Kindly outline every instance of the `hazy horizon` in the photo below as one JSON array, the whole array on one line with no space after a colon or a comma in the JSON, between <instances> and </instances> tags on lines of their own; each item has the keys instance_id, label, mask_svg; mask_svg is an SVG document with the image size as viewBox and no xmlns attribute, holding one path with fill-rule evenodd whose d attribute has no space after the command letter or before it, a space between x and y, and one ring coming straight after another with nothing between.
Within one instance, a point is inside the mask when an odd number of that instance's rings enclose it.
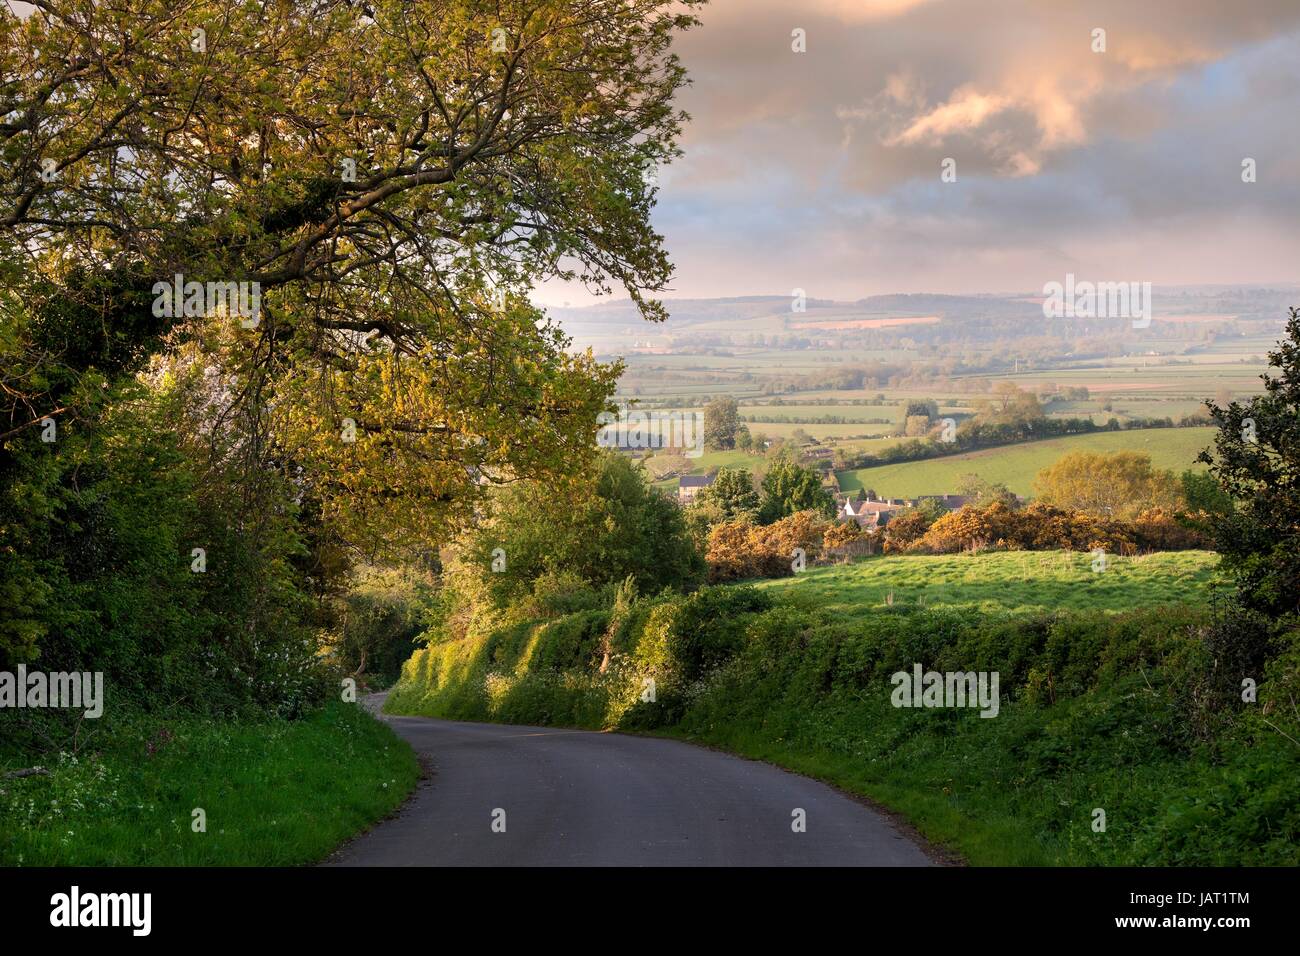
<instances>
[{"instance_id":1,"label":"hazy horizon","mask_svg":"<svg viewBox=\"0 0 1300 956\"><path fill-rule=\"evenodd\" d=\"M807 296L808 305L820 302L850 304L870 299L894 296L943 296L957 298L1004 298L1022 296L1040 296L1042 289L1025 287L977 291L962 291L942 292L931 289L896 289L845 296ZM1300 280L1281 280L1275 281L1175 283L1156 283L1153 287L1187 292L1225 290L1246 288L1260 290L1300 288ZM683 295L661 294L653 297L667 304L674 302L779 299L791 299L790 292L761 291L719 295ZM532 298L545 309L588 309L606 306L630 306L634 303L627 295L593 296L582 302L549 301L536 295Z\"/></svg>"}]
</instances>

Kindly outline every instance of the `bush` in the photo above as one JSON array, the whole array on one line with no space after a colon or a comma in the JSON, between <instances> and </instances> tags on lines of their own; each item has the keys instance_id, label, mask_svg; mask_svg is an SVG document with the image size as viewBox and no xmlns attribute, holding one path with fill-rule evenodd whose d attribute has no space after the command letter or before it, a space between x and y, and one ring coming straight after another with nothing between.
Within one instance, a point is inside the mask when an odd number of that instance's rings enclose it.
<instances>
[{"instance_id":1,"label":"bush","mask_svg":"<svg viewBox=\"0 0 1300 956\"><path fill-rule=\"evenodd\" d=\"M887 550L942 554L991 546L1016 550L1091 550L1099 548L1113 554L1202 548L1207 545L1206 535L1184 516L1161 509L1149 509L1126 521L1107 519L1083 512L1063 510L1038 501L1021 510L1014 510L999 501L985 508L967 506L936 519L921 535L915 535L923 520L904 515L908 522L896 528L897 519L887 527Z\"/></svg>"},{"instance_id":2,"label":"bush","mask_svg":"<svg viewBox=\"0 0 1300 956\"><path fill-rule=\"evenodd\" d=\"M909 546L909 550L923 550L927 553L938 554L951 553L984 546L989 542L1005 538L1007 530L1004 523L997 522L992 509L984 510L968 507L964 507L940 517L927 529L923 535Z\"/></svg>"},{"instance_id":3,"label":"bush","mask_svg":"<svg viewBox=\"0 0 1300 956\"><path fill-rule=\"evenodd\" d=\"M682 678L688 682L698 679L702 674L719 666L741 650L744 644L747 616L770 609L772 601L768 595L751 587L711 587L703 589L686 599L677 618L668 650L679 665Z\"/></svg>"},{"instance_id":4,"label":"bush","mask_svg":"<svg viewBox=\"0 0 1300 956\"><path fill-rule=\"evenodd\" d=\"M820 555L824 534L831 525L819 512L809 510L796 513L769 525L756 525L747 519L719 523L712 528L707 541L705 557L708 567L709 582L715 583L753 578L783 577L793 574L794 550L802 549L809 564Z\"/></svg>"},{"instance_id":5,"label":"bush","mask_svg":"<svg viewBox=\"0 0 1300 956\"><path fill-rule=\"evenodd\" d=\"M923 537L935 519L927 512L920 509L913 509L902 512L891 518L886 526L884 536L884 553L903 551Z\"/></svg>"},{"instance_id":6,"label":"bush","mask_svg":"<svg viewBox=\"0 0 1300 956\"><path fill-rule=\"evenodd\" d=\"M599 661L598 652L604 632L610 620L610 611L603 609L582 611L561 617L540 627L534 639L535 644L529 664L532 669L557 672L588 667Z\"/></svg>"},{"instance_id":7,"label":"bush","mask_svg":"<svg viewBox=\"0 0 1300 956\"><path fill-rule=\"evenodd\" d=\"M1203 512L1190 515L1175 513L1162 509L1148 509L1143 511L1130 522L1133 539L1140 551L1166 551L1208 548L1212 546L1212 539L1207 530L1212 517Z\"/></svg>"},{"instance_id":8,"label":"bush","mask_svg":"<svg viewBox=\"0 0 1300 956\"><path fill-rule=\"evenodd\" d=\"M458 589L502 608L510 607L544 575L559 575L576 589L599 588L633 576L641 589L651 594L665 588L691 589L703 578L704 563L686 529L682 508L647 485L644 472L615 452L598 455L583 480L570 487L555 488L539 482L519 482L494 496L490 511L476 527L457 541L453 549L463 577L477 576L477 583L459 582Z\"/></svg>"},{"instance_id":9,"label":"bush","mask_svg":"<svg viewBox=\"0 0 1300 956\"><path fill-rule=\"evenodd\" d=\"M6 556L20 552L23 573L36 573L48 590L16 589L6 580L0 590L17 604L0 606L0 670L23 661L51 671L103 671L114 709L181 707L213 715L252 711L295 717L324 698L326 682L311 624L308 525L288 483L275 474L264 475L255 486L240 488L234 465L211 463L184 432L183 415L192 402L185 382L154 390L134 381L109 388L114 404L81 421L62 423L57 442L45 447L25 436L0 450L0 577L16 571ZM204 551L204 573L191 570L196 546Z\"/></svg>"}]
</instances>

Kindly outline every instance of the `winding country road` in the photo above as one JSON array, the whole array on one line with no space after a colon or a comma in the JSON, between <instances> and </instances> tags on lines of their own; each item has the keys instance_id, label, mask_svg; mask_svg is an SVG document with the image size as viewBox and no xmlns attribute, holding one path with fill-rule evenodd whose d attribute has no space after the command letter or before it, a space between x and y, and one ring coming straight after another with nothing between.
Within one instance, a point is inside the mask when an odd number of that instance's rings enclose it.
<instances>
[{"instance_id":1,"label":"winding country road","mask_svg":"<svg viewBox=\"0 0 1300 956\"><path fill-rule=\"evenodd\" d=\"M726 866L818 865L931 866L925 853L881 814L816 781L777 768L673 740L551 728L458 722L426 718L382 717L432 766L433 775L396 815L339 850L326 864L347 866L470 865L641 866L645 865ZM794 810L806 812L806 832L793 832ZM383 695L373 695L366 703L377 710Z\"/></svg>"}]
</instances>

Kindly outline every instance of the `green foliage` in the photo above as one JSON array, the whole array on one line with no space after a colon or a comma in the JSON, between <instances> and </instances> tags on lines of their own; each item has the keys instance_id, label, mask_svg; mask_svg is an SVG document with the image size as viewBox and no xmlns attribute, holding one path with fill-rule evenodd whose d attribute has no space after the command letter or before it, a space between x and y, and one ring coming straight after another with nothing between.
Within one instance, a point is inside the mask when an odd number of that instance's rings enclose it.
<instances>
[{"instance_id":1,"label":"green foliage","mask_svg":"<svg viewBox=\"0 0 1300 956\"><path fill-rule=\"evenodd\" d=\"M1185 506L1180 484L1172 472L1153 469L1150 456L1136 452L1122 451L1103 455L1086 452L1072 452L1039 473L1034 483L1040 501L1062 508L1081 511L1108 518L1128 518L1150 508L1173 510Z\"/></svg>"},{"instance_id":2,"label":"green foliage","mask_svg":"<svg viewBox=\"0 0 1300 956\"><path fill-rule=\"evenodd\" d=\"M1292 308L1286 329L1286 336L1269 355L1270 365L1278 373L1262 375L1265 392L1243 403L1233 402L1225 406L1206 403L1216 428L1213 452L1203 451L1199 460L1207 464L1227 495L1238 503L1235 510L1216 521L1218 547L1235 581L1238 601L1244 607L1273 616L1300 612L1300 466L1300 310Z\"/></svg>"},{"instance_id":3,"label":"green foliage","mask_svg":"<svg viewBox=\"0 0 1300 956\"><path fill-rule=\"evenodd\" d=\"M507 607L546 573L565 573L582 582L599 587L632 576L643 591L655 592L665 587L689 587L703 577L703 562L686 532L680 508L647 486L643 473L622 456L609 451L597 458L581 483L564 487L533 483L514 485L496 497L490 517L461 544L459 563L481 579L497 607Z\"/></svg>"},{"instance_id":4,"label":"green foliage","mask_svg":"<svg viewBox=\"0 0 1300 956\"><path fill-rule=\"evenodd\" d=\"M1019 505L1016 495L1008 489L1006 485L998 482L991 482L975 474L964 474L957 480L956 493L973 499L971 503L976 507L985 508L996 503L1000 503L1011 509Z\"/></svg>"},{"instance_id":5,"label":"green foliage","mask_svg":"<svg viewBox=\"0 0 1300 956\"><path fill-rule=\"evenodd\" d=\"M472 2L279 3L273 7L195 0L186 6L187 23L209 25L202 52L179 35L171 4L149 0L129 11L71 0L50 0L32 17L0 5L0 63L7 114L18 118L0 142L0 245L6 288L36 313L25 350L43 367L4 394L28 419L54 413L66 384L59 366L123 375L149 356L196 346L222 380L224 399L259 420L264 466L290 466L326 522L369 553L419 543L471 522L484 494L479 477L550 479L580 467L620 369L569 350L570 341L526 296L538 280L580 280L601 291L620 286L647 320L667 317L652 295L665 287L673 269L650 217L657 190L647 170L673 161L684 116L673 103L687 76L671 48L676 35L694 25L694 0L587 4L571 0ZM154 316L155 283L256 282L263 320L250 329L216 316ZM344 418L356 429L356 441L339 440Z\"/></svg>"},{"instance_id":6,"label":"green foliage","mask_svg":"<svg viewBox=\"0 0 1300 956\"><path fill-rule=\"evenodd\" d=\"M603 636L611 621L611 611L597 609L571 613L555 619L541 626L536 634L529 666L537 670L560 672L573 669L589 668L598 660Z\"/></svg>"},{"instance_id":7,"label":"green foliage","mask_svg":"<svg viewBox=\"0 0 1300 956\"><path fill-rule=\"evenodd\" d=\"M732 398L724 396L710 401L704 408L704 443L709 450L733 450L736 446L737 433L740 427L737 402Z\"/></svg>"},{"instance_id":8,"label":"green foliage","mask_svg":"<svg viewBox=\"0 0 1300 956\"><path fill-rule=\"evenodd\" d=\"M801 511L810 510L829 516L834 514L834 498L824 486L817 471L803 466L788 457L781 457L776 460L763 478L761 485L762 495L759 513L759 523L768 524Z\"/></svg>"},{"instance_id":9,"label":"green foliage","mask_svg":"<svg viewBox=\"0 0 1300 956\"><path fill-rule=\"evenodd\" d=\"M432 576L413 567L390 568L362 567L353 572L347 589L340 595L336 637L327 646L342 670L359 675L373 674L386 686L397 680L402 665L416 647L416 641L427 625L434 600Z\"/></svg>"},{"instance_id":10,"label":"green foliage","mask_svg":"<svg viewBox=\"0 0 1300 956\"><path fill-rule=\"evenodd\" d=\"M1204 513L1213 519L1224 518L1234 511L1234 503L1231 497L1227 494L1214 476L1205 472L1197 472L1189 469L1183 472L1180 477L1183 495L1189 511Z\"/></svg>"},{"instance_id":11,"label":"green foliage","mask_svg":"<svg viewBox=\"0 0 1300 956\"><path fill-rule=\"evenodd\" d=\"M110 401L93 419L65 421L55 442L43 443L32 430L11 438L0 458L5 484L13 493L1 507L0 564L6 591L18 590L23 599L0 608L0 666L36 660L44 670L103 670L117 707L156 706L182 701L191 708L220 714L251 707L292 715L320 699L322 679L306 617L305 577L293 562L304 548L286 486L267 482L239 492L224 479L221 466L208 466L206 483L197 456L177 427L187 395L177 387L152 388L127 379L108 390ZM192 570L194 547L205 551L207 566L202 574ZM39 589L16 584L25 569L42 583ZM256 536L243 519L259 517Z\"/></svg>"},{"instance_id":12,"label":"green foliage","mask_svg":"<svg viewBox=\"0 0 1300 956\"><path fill-rule=\"evenodd\" d=\"M0 182L0 364L3 388L0 403L0 663L39 654L70 664L91 655L114 662L129 690L146 686L219 710L285 693L288 712L300 707L313 627L331 623L308 600L327 605L348 565L341 544L376 554L415 542L429 549L448 529L472 522L489 486L524 479L557 481L582 468L619 369L570 350L568 338L520 295L543 275L623 286L647 319L665 315L646 294L663 287L672 269L649 217L655 190L644 168L673 159L682 117L672 102L686 75L670 50L674 35L694 24L689 7L645 0L582 11L570 0L504 3L488 11L458 3L282 4L272 10L201 2L186 8L193 23L222 23L201 56L175 36L174 10L153 1L131 11L54 0L30 18L0 7L0 57L9 114L23 117L0 145L6 176ZM252 282L260 289L261 319L244 328L227 314L160 315L157 282ZM209 550L213 571L191 581L185 558L194 546ZM36 426L48 415L62 432L54 447L38 442ZM229 688L197 687L218 670ZM74 78L94 74L112 82L84 85ZM37 175L51 159L59 175Z\"/></svg>"},{"instance_id":13,"label":"green foliage","mask_svg":"<svg viewBox=\"0 0 1300 956\"><path fill-rule=\"evenodd\" d=\"M760 505L759 495L755 489L752 475L745 469L724 468L719 470L712 483L699 491L692 504L711 509L711 513L718 516L714 521L756 516Z\"/></svg>"},{"instance_id":14,"label":"green foliage","mask_svg":"<svg viewBox=\"0 0 1300 956\"><path fill-rule=\"evenodd\" d=\"M683 601L669 647L669 652L680 668L682 681L691 682L723 664L744 646L744 623L747 616L770 608L773 602L768 594L748 587L728 588L703 588Z\"/></svg>"},{"instance_id":15,"label":"green foliage","mask_svg":"<svg viewBox=\"0 0 1300 956\"><path fill-rule=\"evenodd\" d=\"M913 399L906 403L901 417L903 421L913 417L920 417L932 421L939 417L939 407L936 401L932 399Z\"/></svg>"}]
</instances>

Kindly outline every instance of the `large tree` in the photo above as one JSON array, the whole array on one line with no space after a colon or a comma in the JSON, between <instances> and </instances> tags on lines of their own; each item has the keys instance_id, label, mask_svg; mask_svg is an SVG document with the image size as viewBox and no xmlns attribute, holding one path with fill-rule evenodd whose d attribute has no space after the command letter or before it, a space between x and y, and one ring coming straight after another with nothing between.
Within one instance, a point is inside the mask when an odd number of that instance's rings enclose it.
<instances>
[{"instance_id":1,"label":"large tree","mask_svg":"<svg viewBox=\"0 0 1300 956\"><path fill-rule=\"evenodd\" d=\"M1236 508L1218 517L1216 528L1217 547L1236 582L1238 599L1244 607L1273 616L1300 611L1300 310L1291 309L1285 337L1269 355L1271 368L1278 373L1263 375L1264 394L1224 405L1206 402L1209 413L1218 429L1212 450L1201 453L1199 460L1208 464L1228 495L1236 501Z\"/></svg>"},{"instance_id":2,"label":"large tree","mask_svg":"<svg viewBox=\"0 0 1300 956\"><path fill-rule=\"evenodd\" d=\"M686 533L681 510L675 502L648 485L643 472L623 456L607 450L592 460L581 481L563 489L533 481L498 491L479 526L460 541L458 561L474 569L474 576L487 584L501 608L520 598L543 575L559 576L597 586L620 583L630 576L644 593L655 593L666 587L688 587L697 583L703 572L703 562Z\"/></svg>"},{"instance_id":3,"label":"large tree","mask_svg":"<svg viewBox=\"0 0 1300 956\"><path fill-rule=\"evenodd\" d=\"M289 0L266 5L207 0L44 0L25 16L0 6L0 268L28 320L5 340L22 368L5 383L2 432L18 434L48 415L73 420L85 413L83 391L48 370L94 371L96 354L86 343L47 334L50 314L85 311L83 328L141 366L166 335L169 375L195 373L206 428L216 433L243 415L255 422L237 448L254 467L286 469L325 518L376 541L436 530L472 515L484 484L564 473L585 455L619 369L569 354L567 338L525 301L532 282L575 277L598 289L623 288L652 320L664 313L647 295L664 288L672 269L648 218L655 192L648 170L673 158L682 116L671 101L686 78L669 45L694 4L652 0ZM188 282L248 282L260 290L260 321L242 324L219 314L164 318L154 314L154 285L177 276Z\"/></svg>"},{"instance_id":4,"label":"large tree","mask_svg":"<svg viewBox=\"0 0 1300 956\"><path fill-rule=\"evenodd\" d=\"M755 489L753 477L748 470L723 468L719 470L712 484L705 487L697 493L694 503L701 507L714 507L720 519L731 520L745 516L756 517L760 504L759 495Z\"/></svg>"},{"instance_id":5,"label":"large tree","mask_svg":"<svg viewBox=\"0 0 1300 956\"><path fill-rule=\"evenodd\" d=\"M974 419L976 423L984 425L1003 425L1020 426L1029 425L1043 418L1044 414L1037 397L1031 392L1021 389L1012 382L1000 381L995 384L989 398L980 400L975 404Z\"/></svg>"},{"instance_id":6,"label":"large tree","mask_svg":"<svg viewBox=\"0 0 1300 956\"><path fill-rule=\"evenodd\" d=\"M788 457L783 456L774 463L763 478L761 485L762 496L759 514L760 523L769 524L800 511L811 510L830 517L836 512L834 498L824 485L819 474Z\"/></svg>"},{"instance_id":7,"label":"large tree","mask_svg":"<svg viewBox=\"0 0 1300 956\"><path fill-rule=\"evenodd\" d=\"M1176 509L1184 505L1181 485L1172 472L1153 469L1150 455L1134 452L1121 451L1108 454L1077 452L1067 454L1039 473L1035 480L1035 488L1040 499L1055 506L1112 518L1128 518L1150 508Z\"/></svg>"},{"instance_id":8,"label":"large tree","mask_svg":"<svg viewBox=\"0 0 1300 956\"><path fill-rule=\"evenodd\" d=\"M710 401L704 408L704 440L707 447L714 450L730 450L735 448L737 434L740 424L737 401L727 396L721 396Z\"/></svg>"}]
</instances>

